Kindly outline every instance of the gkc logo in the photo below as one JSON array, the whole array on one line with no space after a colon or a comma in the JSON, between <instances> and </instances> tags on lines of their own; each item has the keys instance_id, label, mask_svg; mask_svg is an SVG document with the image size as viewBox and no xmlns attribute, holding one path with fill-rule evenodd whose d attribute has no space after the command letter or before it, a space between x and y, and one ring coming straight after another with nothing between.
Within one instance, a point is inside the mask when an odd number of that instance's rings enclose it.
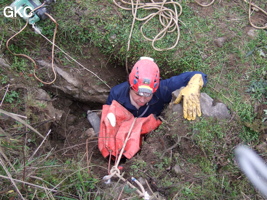
<instances>
[{"instance_id":1,"label":"gkc logo","mask_svg":"<svg viewBox=\"0 0 267 200\"><path fill-rule=\"evenodd\" d=\"M23 18L29 18L33 16L32 9L30 6L15 8L17 7L8 6L7 5L4 9L3 13L6 18L14 17L18 17L16 16L18 15Z\"/></svg>"}]
</instances>

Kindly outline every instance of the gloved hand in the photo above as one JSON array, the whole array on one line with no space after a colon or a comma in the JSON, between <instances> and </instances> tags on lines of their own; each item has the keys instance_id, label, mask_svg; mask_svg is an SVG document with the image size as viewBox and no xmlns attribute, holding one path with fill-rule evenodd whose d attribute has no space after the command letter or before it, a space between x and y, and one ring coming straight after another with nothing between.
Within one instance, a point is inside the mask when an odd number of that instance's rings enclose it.
<instances>
[{"instance_id":1,"label":"gloved hand","mask_svg":"<svg viewBox=\"0 0 267 200\"><path fill-rule=\"evenodd\" d=\"M195 74L190 80L187 86L181 89L180 93L179 94L174 102L174 104L179 104L183 97L183 112L184 118L190 120L194 120L196 119L196 115L201 116L200 99L200 91L203 86L204 83L201 74Z\"/></svg>"}]
</instances>

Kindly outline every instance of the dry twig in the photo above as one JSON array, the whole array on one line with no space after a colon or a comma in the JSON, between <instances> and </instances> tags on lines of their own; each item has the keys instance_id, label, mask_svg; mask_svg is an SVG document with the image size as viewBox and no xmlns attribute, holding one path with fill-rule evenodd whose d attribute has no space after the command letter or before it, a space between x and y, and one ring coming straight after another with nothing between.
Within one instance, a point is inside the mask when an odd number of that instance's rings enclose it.
<instances>
[{"instance_id":1,"label":"dry twig","mask_svg":"<svg viewBox=\"0 0 267 200\"><path fill-rule=\"evenodd\" d=\"M43 137L43 140L36 150L34 152L30 158L29 159L30 162L33 158L33 157L38 151L43 144L44 143L51 132L51 128L46 135L44 139Z\"/></svg>"},{"instance_id":2,"label":"dry twig","mask_svg":"<svg viewBox=\"0 0 267 200\"><path fill-rule=\"evenodd\" d=\"M45 190L45 189L53 192L59 192L57 190L53 189L45 188L41 186L27 182L16 179L12 179L13 182L17 182L25 184L31 186ZM7 176L0 175L0 178L9 179L9 180L11 179Z\"/></svg>"},{"instance_id":3,"label":"dry twig","mask_svg":"<svg viewBox=\"0 0 267 200\"><path fill-rule=\"evenodd\" d=\"M10 85L9 83L6 87L7 87L6 91L5 91L4 95L0 104L0 108L1 107L7 93Z\"/></svg>"},{"instance_id":4,"label":"dry twig","mask_svg":"<svg viewBox=\"0 0 267 200\"><path fill-rule=\"evenodd\" d=\"M42 138L43 138L45 137L41 134L35 129L31 126L25 121L21 119L17 116L12 113L4 111L5 110L0 109L0 113L2 113L12 118L21 123L27 127L29 128L36 133Z\"/></svg>"},{"instance_id":5,"label":"dry twig","mask_svg":"<svg viewBox=\"0 0 267 200\"><path fill-rule=\"evenodd\" d=\"M4 170L8 176L9 177L5 177L11 181L17 192L21 198L22 199L24 200L24 197L22 195L15 182L11 175L5 165L2 159L0 157L0 163L2 166ZM2 177L1 174L0 177Z\"/></svg>"}]
</instances>

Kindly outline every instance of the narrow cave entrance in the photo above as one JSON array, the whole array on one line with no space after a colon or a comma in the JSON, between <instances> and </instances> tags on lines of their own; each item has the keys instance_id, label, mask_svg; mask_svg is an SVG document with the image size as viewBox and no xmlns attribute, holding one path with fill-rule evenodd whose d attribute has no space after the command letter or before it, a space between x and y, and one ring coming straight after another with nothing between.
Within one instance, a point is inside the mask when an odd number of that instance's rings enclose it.
<instances>
[{"instance_id":1,"label":"narrow cave entrance","mask_svg":"<svg viewBox=\"0 0 267 200\"><path fill-rule=\"evenodd\" d=\"M86 152L86 143L88 139L90 133L90 129L92 127L87 119L87 111L92 110L98 114L101 118L102 103L94 102L82 102L76 99L70 98L64 95L60 95L53 101L53 105L58 112L61 116L59 121L52 122L51 129L50 140L49 142L51 147L56 149L59 153L58 154L65 158L72 158L77 156ZM97 138L91 138L89 142L91 151L97 148Z\"/></svg>"},{"instance_id":2,"label":"narrow cave entrance","mask_svg":"<svg viewBox=\"0 0 267 200\"><path fill-rule=\"evenodd\" d=\"M55 148L58 153L64 159L68 158L79 157L87 152L96 152L96 157L102 158L101 154L97 148L97 137L90 137L90 131L92 131L92 127L87 118L87 111L92 110L97 113L100 118L101 114L102 107L108 96L109 88L104 95L101 96L102 100L101 102L95 101L90 99L90 97L86 100L77 98L62 91L51 87L42 87L48 93L49 93L52 100L53 107L55 108L59 115L61 115L60 119L52 123L51 128L50 141L49 141L51 148ZM110 76L110 72L103 75L105 81L106 79L111 87L112 87L126 80L127 74L124 67L119 67L113 63L107 70L112 71L112 74L116 74L116 76ZM99 87L99 82L94 82L89 86L95 88Z\"/></svg>"}]
</instances>

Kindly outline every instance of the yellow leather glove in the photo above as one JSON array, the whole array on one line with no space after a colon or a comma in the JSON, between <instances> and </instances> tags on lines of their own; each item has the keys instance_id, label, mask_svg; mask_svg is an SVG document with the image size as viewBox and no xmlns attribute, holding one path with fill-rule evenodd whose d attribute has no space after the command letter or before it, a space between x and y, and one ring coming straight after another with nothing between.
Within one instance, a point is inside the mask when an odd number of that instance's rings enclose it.
<instances>
[{"instance_id":1,"label":"yellow leather glove","mask_svg":"<svg viewBox=\"0 0 267 200\"><path fill-rule=\"evenodd\" d=\"M180 93L179 94L174 102L174 104L179 104L183 97L183 114L185 119L190 120L194 120L196 119L196 115L201 116L200 99L200 91L203 86L204 83L201 74L195 74L190 80L187 86L181 89Z\"/></svg>"}]
</instances>

